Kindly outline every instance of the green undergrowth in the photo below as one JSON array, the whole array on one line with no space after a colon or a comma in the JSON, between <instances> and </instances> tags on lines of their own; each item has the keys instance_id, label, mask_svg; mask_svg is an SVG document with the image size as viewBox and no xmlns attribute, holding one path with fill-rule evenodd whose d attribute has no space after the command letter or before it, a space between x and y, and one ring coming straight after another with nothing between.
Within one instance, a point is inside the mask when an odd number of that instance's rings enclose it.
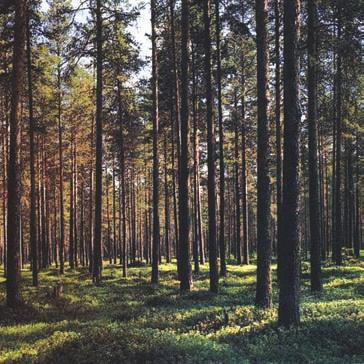
<instances>
[{"instance_id":1,"label":"green undergrowth","mask_svg":"<svg viewBox=\"0 0 364 364\"><path fill-rule=\"evenodd\" d=\"M326 263L323 269L324 291L320 296L310 293L308 264L302 264L301 326L297 329L285 330L277 327L277 283L273 283L274 308L264 311L254 307L255 265L246 266L228 265L228 276L220 280L220 293L215 295L208 292L209 279L207 265L202 266L201 273L194 275L194 288L192 292L181 296L178 291L178 284L175 264L162 264L160 268L160 286L154 290L150 285L150 267L141 266L129 269L129 277L123 280L119 266L105 265L102 286L94 287L86 269L68 270L61 278L55 268L40 273L40 285L38 289L31 287L31 276L28 270L23 270L23 307L16 310L7 308L5 304L5 280L0 277L0 362L11 363L343 363L364 363L364 261L348 260L340 268ZM52 295L53 286L60 281L64 284L64 294L56 300Z\"/></svg>"}]
</instances>

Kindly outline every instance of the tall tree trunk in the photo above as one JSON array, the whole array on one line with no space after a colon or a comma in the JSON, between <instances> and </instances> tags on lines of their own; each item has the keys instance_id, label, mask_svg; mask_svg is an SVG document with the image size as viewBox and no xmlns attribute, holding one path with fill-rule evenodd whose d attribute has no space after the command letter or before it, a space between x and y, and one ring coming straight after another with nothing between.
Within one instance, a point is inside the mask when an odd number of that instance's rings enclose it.
<instances>
[{"instance_id":1,"label":"tall tree trunk","mask_svg":"<svg viewBox=\"0 0 364 364\"><path fill-rule=\"evenodd\" d=\"M41 265L43 269L47 268L48 264L48 232L47 209L47 190L46 183L47 185L46 176L47 172L46 171L47 167L46 156L44 142L44 134L41 139L41 204L42 208L41 209L42 231L42 247L41 245L42 253L42 258Z\"/></svg>"},{"instance_id":2,"label":"tall tree trunk","mask_svg":"<svg viewBox=\"0 0 364 364\"><path fill-rule=\"evenodd\" d=\"M279 324L288 327L292 325L298 325L300 320L299 311L300 268L298 222L298 208L299 186L298 180L299 160L299 128L300 116L298 94L298 63L297 44L298 36L297 32L298 8L297 0L284 0L284 126L283 186L282 219L282 226L285 227L281 234L279 244L280 262L282 262L280 269L280 281L279 304L278 318Z\"/></svg>"},{"instance_id":3,"label":"tall tree trunk","mask_svg":"<svg viewBox=\"0 0 364 364\"><path fill-rule=\"evenodd\" d=\"M3 254L4 258L4 276L6 279L7 273L7 216L7 181L8 147L8 131L9 127L8 112L5 115L5 121L4 126L5 130L3 138L2 154L3 162L3 166L2 170L3 176L2 180L3 188L2 209L3 213L2 217L3 237L4 250ZM5 102L6 105L9 104Z\"/></svg>"},{"instance_id":4,"label":"tall tree trunk","mask_svg":"<svg viewBox=\"0 0 364 364\"><path fill-rule=\"evenodd\" d=\"M234 119L235 123L234 129L235 129L234 135L235 134L234 158L235 178L235 213L236 217L235 222L235 236L236 256L237 262L239 265L242 263L241 250L241 221L240 200L240 196L239 173L239 138L238 117L237 96L235 91L234 102L234 109L235 115Z\"/></svg>"},{"instance_id":5,"label":"tall tree trunk","mask_svg":"<svg viewBox=\"0 0 364 364\"><path fill-rule=\"evenodd\" d=\"M100 284L102 265L102 169L103 151L102 147L103 129L103 118L102 114L103 110L103 95L102 73L103 69L102 34L102 23L101 0L96 0L96 46L97 50L96 57L96 75L97 79L96 90L96 153L95 176L95 208L94 231L94 248L93 271L93 280L96 285Z\"/></svg>"},{"instance_id":6,"label":"tall tree trunk","mask_svg":"<svg viewBox=\"0 0 364 364\"><path fill-rule=\"evenodd\" d=\"M247 194L247 174L246 151L246 126L245 103L245 82L244 65L243 61L242 74L242 84L241 107L241 116L242 120L241 135L241 140L242 144L241 148L242 162L242 178L241 182L242 198L242 225L243 239L242 243L243 247L243 264L249 264L249 253L248 230L248 217Z\"/></svg>"},{"instance_id":7,"label":"tall tree trunk","mask_svg":"<svg viewBox=\"0 0 364 364\"><path fill-rule=\"evenodd\" d=\"M257 169L257 274L256 305L263 307L270 307L272 298L271 277L271 246L269 226L270 218L270 191L269 168L269 138L267 113L268 101L267 95L268 89L268 54L267 33L268 11L268 0L256 0L256 18L257 40L257 78L258 114Z\"/></svg>"},{"instance_id":8,"label":"tall tree trunk","mask_svg":"<svg viewBox=\"0 0 364 364\"><path fill-rule=\"evenodd\" d=\"M113 154L112 159L112 196L113 204L112 202L113 208L113 262L116 266L117 262L117 246L118 248L117 240L117 236L116 229L117 231L116 220L116 178L115 163L115 159Z\"/></svg>"},{"instance_id":9,"label":"tall tree trunk","mask_svg":"<svg viewBox=\"0 0 364 364\"><path fill-rule=\"evenodd\" d=\"M171 42L172 50L173 72L173 84L171 98L171 117L173 114L173 107L174 109L174 119L172 119L172 148L173 190L174 218L174 227L177 264L177 269L179 273L179 243L178 220L177 203L176 180L179 180L178 173L179 175L180 149L180 97L179 86L178 69L176 53L175 24L175 16L174 14L175 0L170 0L169 4L170 10L170 22ZM177 170L175 167L175 149L177 149ZM174 100L174 106L172 105Z\"/></svg>"},{"instance_id":10,"label":"tall tree trunk","mask_svg":"<svg viewBox=\"0 0 364 364\"><path fill-rule=\"evenodd\" d=\"M112 263L112 251L111 234L111 230L110 211L110 197L109 199L110 193L110 186L109 177L107 174L106 179L106 210L107 230L107 246L109 262L110 266Z\"/></svg>"},{"instance_id":11,"label":"tall tree trunk","mask_svg":"<svg viewBox=\"0 0 364 364\"><path fill-rule=\"evenodd\" d=\"M35 125L33 111L33 92L32 69L31 39L30 28L30 17L29 10L28 8L27 25L27 31L26 35L27 39L27 59L28 81L29 112L29 139L30 149L29 153L30 167L30 208L29 225L31 257L32 271L32 282L33 286L38 286L38 279L37 242L37 228L36 223L37 219L36 210L36 196L35 163L35 141L34 143Z\"/></svg>"},{"instance_id":12,"label":"tall tree trunk","mask_svg":"<svg viewBox=\"0 0 364 364\"><path fill-rule=\"evenodd\" d=\"M124 143L123 122L122 113L121 90L121 86L119 81L118 83L118 112L120 132L120 165L121 201L122 223L122 273L123 277L127 277L127 251L126 228L127 228L126 223L127 218L126 217L126 196L125 173L126 173L125 166L125 156Z\"/></svg>"},{"instance_id":13,"label":"tall tree trunk","mask_svg":"<svg viewBox=\"0 0 364 364\"><path fill-rule=\"evenodd\" d=\"M218 270L217 255L216 232L216 203L215 180L215 136L214 134L215 130L213 110L213 98L211 74L211 42L210 25L211 21L210 16L210 0L204 0L204 32L205 37L204 42L205 60L204 69L205 67L206 98L207 137L208 161L208 237L209 255L210 291L216 293L218 292Z\"/></svg>"},{"instance_id":14,"label":"tall tree trunk","mask_svg":"<svg viewBox=\"0 0 364 364\"><path fill-rule=\"evenodd\" d=\"M361 258L362 237L363 237L362 230L362 226L361 228L362 222L361 213L362 213L360 181L360 159L359 140L357 134L356 139L356 166L355 171L356 169L355 188L355 225L354 248L354 254L356 258ZM359 131L356 133L359 134Z\"/></svg>"},{"instance_id":15,"label":"tall tree trunk","mask_svg":"<svg viewBox=\"0 0 364 364\"><path fill-rule=\"evenodd\" d=\"M81 187L80 185L81 190L80 203L80 262L83 267L87 264L87 259L85 243L85 196L84 198L85 193L84 180L82 176L81 183ZM81 165L81 169L82 173L84 172L83 165Z\"/></svg>"},{"instance_id":16,"label":"tall tree trunk","mask_svg":"<svg viewBox=\"0 0 364 364\"><path fill-rule=\"evenodd\" d=\"M165 132L164 139L164 179L165 177L164 184L164 188L165 210L165 240L166 262L170 263L171 259L170 254L171 250L170 249L170 238L169 229L170 225L169 208L169 196L168 179L168 175L167 142L167 132Z\"/></svg>"},{"instance_id":17,"label":"tall tree trunk","mask_svg":"<svg viewBox=\"0 0 364 364\"><path fill-rule=\"evenodd\" d=\"M13 56L13 64L11 88L12 92L10 119L10 140L7 189L8 187L8 212L7 235L8 239L7 244L7 278L6 282L7 296L7 305L10 307L17 307L21 302L20 285L21 281L20 254L20 225L21 203L21 165L20 161L21 153L21 99L24 77L25 41L26 25L26 2L23 0L15 0L15 7L14 45Z\"/></svg>"},{"instance_id":18,"label":"tall tree trunk","mask_svg":"<svg viewBox=\"0 0 364 364\"><path fill-rule=\"evenodd\" d=\"M58 241L59 243L57 232L58 225L57 227L58 216L58 212L59 210L57 204L57 196L56 183L54 183L53 186L53 205L54 209L53 211L54 219L53 223L54 225L53 230L54 230L53 234L54 238L54 259L56 268L58 269L58 260L59 246Z\"/></svg>"},{"instance_id":19,"label":"tall tree trunk","mask_svg":"<svg viewBox=\"0 0 364 364\"><path fill-rule=\"evenodd\" d=\"M179 170L179 266L180 270L179 274L181 291L190 291L192 284L192 275L190 261L190 236L188 196L189 188L188 189L189 179L189 149L188 145L189 135L189 51L189 0L182 0L181 31L181 101L180 128L181 140Z\"/></svg>"},{"instance_id":20,"label":"tall tree trunk","mask_svg":"<svg viewBox=\"0 0 364 364\"><path fill-rule=\"evenodd\" d=\"M60 274L64 274L64 246L65 242L64 221L64 202L63 179L64 174L63 167L63 142L62 109L62 101L61 78L61 71L60 64L58 64L57 76L58 106L58 132L59 152L58 150L59 158L59 188L60 210L60 239L59 250L60 270Z\"/></svg>"},{"instance_id":21,"label":"tall tree trunk","mask_svg":"<svg viewBox=\"0 0 364 364\"><path fill-rule=\"evenodd\" d=\"M74 136L73 138L74 131L73 131L71 139L71 169L70 186L70 190L69 195L70 193L69 227L69 260L70 268L73 269L75 268L75 261L74 256L75 258L74 236L75 225L74 222L74 177L75 173L74 168L74 161L73 157L74 153L73 154L74 148Z\"/></svg>"},{"instance_id":22,"label":"tall tree trunk","mask_svg":"<svg viewBox=\"0 0 364 364\"><path fill-rule=\"evenodd\" d=\"M193 125L193 184L194 197L193 200L194 222L193 253L194 268L194 272L197 273L200 271L199 263L200 265L199 256L199 244L200 238L199 231L199 212L198 214L199 205L198 201L199 195L199 181L198 177L199 171L199 151L197 118L197 105L196 84L195 63L194 50L192 49L192 97L193 109L192 113Z\"/></svg>"},{"instance_id":23,"label":"tall tree trunk","mask_svg":"<svg viewBox=\"0 0 364 364\"><path fill-rule=\"evenodd\" d=\"M152 83L153 105L153 231L152 254L152 277L151 281L152 285L157 285L159 282L159 260L160 238L159 205L159 164L158 147L159 125L159 99L158 95L159 91L158 68L158 60L156 38L156 4L155 0L151 0L152 45Z\"/></svg>"},{"instance_id":24,"label":"tall tree trunk","mask_svg":"<svg viewBox=\"0 0 364 364\"><path fill-rule=\"evenodd\" d=\"M337 40L339 49L337 54L336 77L336 128L335 173L335 208L334 212L335 220L335 228L333 240L333 259L337 265L342 265L342 255L341 251L342 247L342 220L341 213L342 215L341 206L341 160L342 138L342 94L341 90L342 84L342 54L341 47L342 21L341 17L342 11L342 5L341 0L338 1L337 18L338 26Z\"/></svg>"},{"instance_id":25,"label":"tall tree trunk","mask_svg":"<svg viewBox=\"0 0 364 364\"><path fill-rule=\"evenodd\" d=\"M281 23L280 8L281 0L275 0L274 10L275 18L275 109L276 143L276 188L277 210L277 255L279 258L278 246L278 242L280 239L280 234L281 228L280 224L281 220L282 191L282 165L281 126L281 84L280 86L281 78L280 51L280 29ZM278 260L277 273L279 281L279 269L280 263Z\"/></svg>"},{"instance_id":26,"label":"tall tree trunk","mask_svg":"<svg viewBox=\"0 0 364 364\"><path fill-rule=\"evenodd\" d=\"M78 232L78 227L79 227L77 215L78 205L78 177L77 154L77 128L75 131L74 137L74 141L73 156L72 156L74 167L73 166L74 172L74 180L73 184L74 184L73 188L74 192L74 199L73 203L74 207L73 206L74 212L74 262L76 269L78 266L79 249Z\"/></svg>"},{"instance_id":27,"label":"tall tree trunk","mask_svg":"<svg viewBox=\"0 0 364 364\"><path fill-rule=\"evenodd\" d=\"M225 234L225 174L224 151L224 134L223 125L222 102L221 60L220 39L220 12L219 8L220 0L215 0L215 10L216 44L216 54L217 67L216 74L217 90L218 112L219 141L219 152L220 174L220 191L219 195L220 203L220 223L219 240L220 262L220 276L226 276L226 257Z\"/></svg>"},{"instance_id":28,"label":"tall tree trunk","mask_svg":"<svg viewBox=\"0 0 364 364\"><path fill-rule=\"evenodd\" d=\"M94 178L93 167L94 161L93 157L94 153L94 121L92 118L91 123L90 148L90 152L91 158L90 162L89 181L90 185L89 194L89 213L88 217L89 223L89 229L88 249L89 263L88 267L89 269L89 273L93 273L93 260L94 238L94 199Z\"/></svg>"},{"instance_id":29,"label":"tall tree trunk","mask_svg":"<svg viewBox=\"0 0 364 364\"><path fill-rule=\"evenodd\" d=\"M308 143L309 149L309 208L311 248L310 252L311 274L311 291L321 291L322 287L321 278L321 249L320 226L319 186L318 173L318 164L317 155L318 151L317 130L317 105L316 101L317 95L317 65L318 61L317 46L317 38L316 34L317 28L317 7L316 0L308 0L308 6L307 10L308 14L308 25L307 23L308 33L307 43L308 49L308 73L307 77L308 83L308 123L309 139Z\"/></svg>"}]
</instances>

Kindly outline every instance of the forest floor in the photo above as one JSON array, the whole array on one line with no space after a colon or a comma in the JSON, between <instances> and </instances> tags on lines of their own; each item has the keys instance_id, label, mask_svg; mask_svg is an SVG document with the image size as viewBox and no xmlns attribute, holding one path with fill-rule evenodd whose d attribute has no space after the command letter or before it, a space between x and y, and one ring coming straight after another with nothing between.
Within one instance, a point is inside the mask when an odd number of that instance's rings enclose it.
<instances>
[{"instance_id":1,"label":"forest floor","mask_svg":"<svg viewBox=\"0 0 364 364\"><path fill-rule=\"evenodd\" d=\"M214 295L209 293L208 265L203 266L200 274L194 275L194 288L192 292L183 296L179 295L175 264L161 264L160 269L161 276L159 289L150 288L150 267L129 268L129 278L121 279L120 266L105 265L102 286L95 287L85 269L68 270L62 279L64 286L64 295L57 299L52 298L53 287L60 279L55 268L40 273L40 285L38 289L32 288L30 271L23 271L23 287L24 307L15 311L5 307L5 280L0 277L0 363L11 363L228 363L364 363L364 261L346 260L343 266L338 268L328 263L323 268L324 292L320 295L312 295L309 288L308 263L303 263L301 308L302 324L298 329L283 330L276 326L278 294L276 280L273 285L274 308L266 312L254 307L255 265L246 266L228 265L228 277L220 280L220 294Z\"/></svg>"}]
</instances>

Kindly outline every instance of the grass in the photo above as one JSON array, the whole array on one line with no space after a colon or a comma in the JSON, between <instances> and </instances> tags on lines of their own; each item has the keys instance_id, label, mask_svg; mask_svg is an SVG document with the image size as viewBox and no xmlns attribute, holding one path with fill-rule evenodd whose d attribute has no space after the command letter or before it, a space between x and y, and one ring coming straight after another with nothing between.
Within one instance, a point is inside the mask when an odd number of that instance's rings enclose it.
<instances>
[{"instance_id":1,"label":"grass","mask_svg":"<svg viewBox=\"0 0 364 364\"><path fill-rule=\"evenodd\" d=\"M11 363L344 363L364 363L364 261L346 260L344 265L339 268L327 263L323 268L324 292L320 295L313 295L309 288L308 264L303 263L301 305L302 321L301 328L286 330L277 327L277 305L265 312L254 307L255 266L228 265L228 276L220 281L220 294L214 295L208 292L208 267L204 265L200 274L194 276L194 288L192 292L183 296L179 295L175 264L162 264L160 268L160 286L153 290L149 283L150 267L130 268L128 279L122 279L119 266L106 265L103 274L104 278L101 286L94 287L85 269L70 270L60 279L55 269L40 272L40 288L32 288L30 271L23 271L23 290L24 306L16 311L5 307L5 280L0 277L0 363ZM64 283L64 295L57 299L52 298L52 287L61 279ZM273 298L277 303L277 285L274 281Z\"/></svg>"}]
</instances>

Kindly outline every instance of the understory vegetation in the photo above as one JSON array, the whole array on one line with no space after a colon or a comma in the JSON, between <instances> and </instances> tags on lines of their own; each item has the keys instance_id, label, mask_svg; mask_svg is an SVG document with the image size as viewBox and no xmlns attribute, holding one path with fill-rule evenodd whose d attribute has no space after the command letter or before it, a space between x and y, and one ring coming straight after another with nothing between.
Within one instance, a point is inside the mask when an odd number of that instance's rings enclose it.
<instances>
[{"instance_id":1,"label":"understory vegetation","mask_svg":"<svg viewBox=\"0 0 364 364\"><path fill-rule=\"evenodd\" d=\"M160 269L160 285L156 290L150 286L150 268L143 265L130 267L128 278L122 278L120 266L106 265L103 271L103 280L100 287L94 286L86 269L68 270L61 278L55 268L40 273L40 284L38 288L31 287L31 274L28 269L23 271L23 292L24 305L17 310L5 306L5 279L0 278L0 362L8 363L186 363L364 363L364 262L348 258L340 268L328 263L323 266L324 291L320 294L312 294L309 287L308 263L302 263L301 313L302 321L299 328L287 329L278 328L276 305L270 310L260 310L254 307L255 277L255 265L240 266L230 261L227 277L221 279L219 296L208 292L209 283L208 266L202 266L201 273L194 275L194 289L189 293L180 296L175 264L161 264ZM53 290L61 281L63 286L63 293L56 299L53 295ZM273 301L277 304L277 281L273 281Z\"/></svg>"}]
</instances>

